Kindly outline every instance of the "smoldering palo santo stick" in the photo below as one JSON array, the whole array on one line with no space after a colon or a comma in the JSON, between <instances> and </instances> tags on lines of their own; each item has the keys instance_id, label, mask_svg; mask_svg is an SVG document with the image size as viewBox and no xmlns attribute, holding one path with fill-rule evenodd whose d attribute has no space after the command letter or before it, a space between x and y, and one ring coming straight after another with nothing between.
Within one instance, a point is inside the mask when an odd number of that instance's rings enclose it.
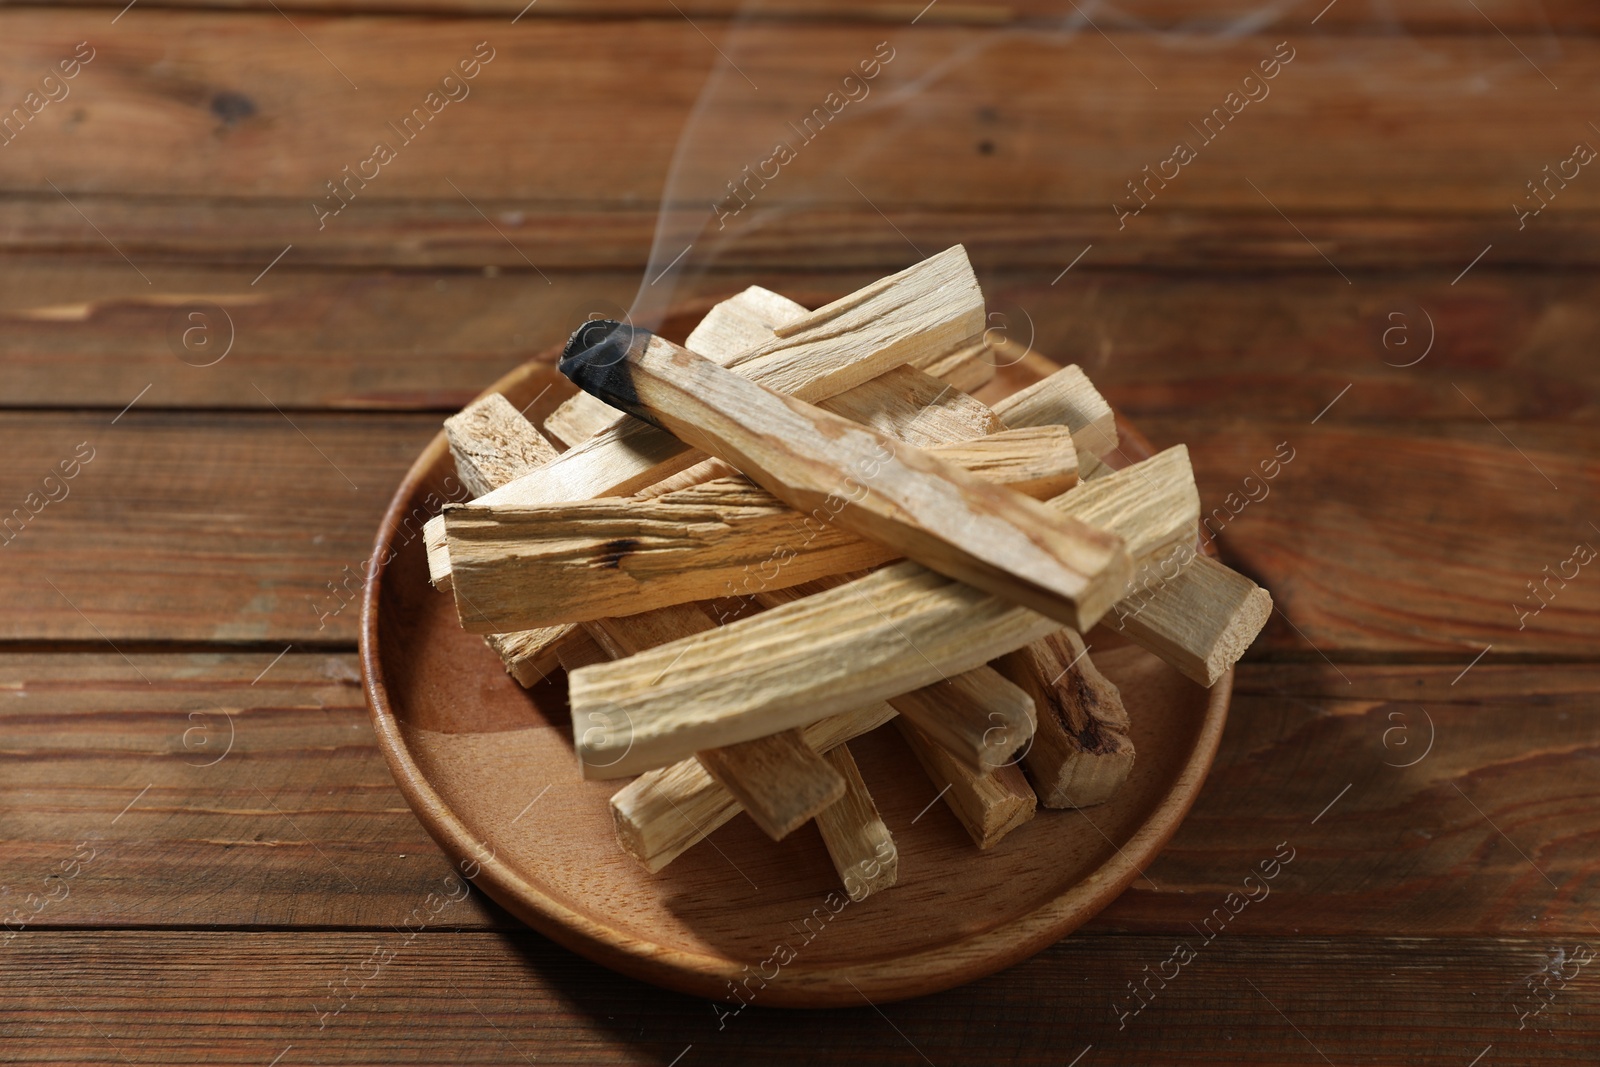
<instances>
[{"instance_id":1,"label":"smoldering palo santo stick","mask_svg":"<svg viewBox=\"0 0 1600 1067\"><path fill-rule=\"evenodd\" d=\"M877 541L933 570L1082 629L1092 625L1117 598L1132 566L1121 538L1054 511L1010 489L988 483L917 448L746 379L660 337L616 323L591 322L573 333L559 369L583 389L729 463L796 510L806 513L846 494L847 504L836 512L834 522L866 539Z\"/></svg>"}]
</instances>

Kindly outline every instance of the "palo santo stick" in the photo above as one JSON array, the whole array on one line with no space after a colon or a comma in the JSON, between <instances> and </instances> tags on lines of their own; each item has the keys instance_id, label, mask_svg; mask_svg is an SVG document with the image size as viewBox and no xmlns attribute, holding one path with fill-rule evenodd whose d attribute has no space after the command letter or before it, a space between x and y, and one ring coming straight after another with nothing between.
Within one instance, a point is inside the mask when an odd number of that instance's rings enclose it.
<instances>
[{"instance_id":1,"label":"palo santo stick","mask_svg":"<svg viewBox=\"0 0 1600 1067\"><path fill-rule=\"evenodd\" d=\"M1031 696L1037 711L1038 723L1024 762L1038 788L1039 800L1046 808L1079 808L1108 800L1131 772L1135 757L1127 716L1118 689L1092 665L1080 636L1065 628L994 661L995 668Z\"/></svg>"},{"instance_id":2,"label":"palo santo stick","mask_svg":"<svg viewBox=\"0 0 1600 1067\"><path fill-rule=\"evenodd\" d=\"M497 393L479 399L444 422L446 433L458 476L465 488L475 496L481 496L555 458L559 453L505 397Z\"/></svg>"},{"instance_id":3,"label":"palo santo stick","mask_svg":"<svg viewBox=\"0 0 1600 1067\"><path fill-rule=\"evenodd\" d=\"M1119 537L1056 513L1007 488L994 486L925 452L739 376L660 337L597 322L575 333L559 368L583 388L638 416L655 422L696 447L726 460L803 514L856 491L843 509L832 509L834 523L889 546L932 569L1085 629L1115 601L1132 566Z\"/></svg>"},{"instance_id":4,"label":"palo santo stick","mask_svg":"<svg viewBox=\"0 0 1600 1067\"><path fill-rule=\"evenodd\" d=\"M742 292L713 306L687 337L685 347L722 363L745 351L773 340L775 328L808 314L803 306L781 295L757 286L751 286ZM559 406L543 424L546 432L570 448L578 445L606 428L624 414L592 395L580 392Z\"/></svg>"},{"instance_id":5,"label":"palo santo stick","mask_svg":"<svg viewBox=\"0 0 1600 1067\"><path fill-rule=\"evenodd\" d=\"M1079 451L1104 458L1118 448L1119 442L1113 410L1078 366L1069 365L994 404L994 411L1009 427L1053 425L1065 425L1071 429Z\"/></svg>"},{"instance_id":6,"label":"palo santo stick","mask_svg":"<svg viewBox=\"0 0 1600 1067\"><path fill-rule=\"evenodd\" d=\"M1134 640L1196 682L1209 688L1244 655L1271 615L1272 597L1254 582L1185 544L1176 546L1157 561L1146 561L1130 580L1129 586L1102 624ZM1067 367L995 405L1008 426L1061 424L1072 430L1079 449L1080 476L1087 480L1108 476L1112 470L1093 457L1107 455L1118 443L1110 407L1076 367Z\"/></svg>"},{"instance_id":7,"label":"palo santo stick","mask_svg":"<svg viewBox=\"0 0 1600 1067\"><path fill-rule=\"evenodd\" d=\"M971 394L993 379L996 373L997 359L987 343L980 341L972 344L965 344L950 352L931 358L926 357L912 361L911 365L949 384L954 388Z\"/></svg>"},{"instance_id":8,"label":"palo santo stick","mask_svg":"<svg viewBox=\"0 0 1600 1067\"><path fill-rule=\"evenodd\" d=\"M864 570L898 557L892 548L864 539L830 522L826 509L804 517L742 477L721 479L647 500L615 498L536 508L471 505L448 512L446 523L454 589L462 625L470 631L497 631L645 611L665 605L742 593L747 585L778 589L849 571ZM932 447L928 453L1036 498L1054 496L1075 483L1077 470L1071 437L1064 426L1003 431L986 438Z\"/></svg>"},{"instance_id":9,"label":"palo santo stick","mask_svg":"<svg viewBox=\"0 0 1600 1067\"><path fill-rule=\"evenodd\" d=\"M777 841L828 809L846 795L847 781L832 764L805 743L800 730L787 730L770 736L697 753L698 762L722 785L770 838Z\"/></svg>"},{"instance_id":10,"label":"palo santo stick","mask_svg":"<svg viewBox=\"0 0 1600 1067\"><path fill-rule=\"evenodd\" d=\"M918 447L926 448L953 440L968 440L987 436L1005 428L993 410L948 383L915 368L907 366L892 369L869 383L875 387L860 386L817 404L822 409Z\"/></svg>"},{"instance_id":11,"label":"palo santo stick","mask_svg":"<svg viewBox=\"0 0 1600 1067\"><path fill-rule=\"evenodd\" d=\"M799 729L790 729L722 748L698 751L695 758L720 782L770 838L781 839L845 794L846 781L805 742ZM615 658L714 629L711 619L697 606L682 604L621 618L603 618L584 624L602 648ZM597 726L602 732L626 732L627 718L608 711L573 717L575 734L583 735Z\"/></svg>"},{"instance_id":12,"label":"palo santo stick","mask_svg":"<svg viewBox=\"0 0 1600 1067\"><path fill-rule=\"evenodd\" d=\"M1273 603L1268 592L1246 577L1186 545L1177 548L1149 567L1157 572L1148 581L1136 575L1134 593L1124 597L1102 623L1110 629L1125 635L1198 683L1209 688L1242 657L1270 617ZM1182 566L1169 580L1163 574L1173 566Z\"/></svg>"},{"instance_id":13,"label":"palo santo stick","mask_svg":"<svg viewBox=\"0 0 1600 1067\"><path fill-rule=\"evenodd\" d=\"M821 316L814 324L737 355L728 363L737 373L809 402L834 396L896 367L934 353L944 353L981 334L985 317L982 296L963 248L956 246L850 296L850 308ZM693 465L701 456L668 433L633 418L626 417L529 475L503 486L476 503L540 504L627 495ZM425 526L431 579L437 588L448 588L449 565L443 522L436 518Z\"/></svg>"},{"instance_id":14,"label":"palo santo stick","mask_svg":"<svg viewBox=\"0 0 1600 1067\"><path fill-rule=\"evenodd\" d=\"M1035 713L1032 697L986 664L888 699L891 706L935 743L976 774L984 774L1007 761L1033 736ZM841 585L854 576L828 578L808 586L760 592L755 598L768 608L794 603L811 594Z\"/></svg>"},{"instance_id":15,"label":"palo santo stick","mask_svg":"<svg viewBox=\"0 0 1600 1067\"><path fill-rule=\"evenodd\" d=\"M740 812L742 808L732 794L709 774L697 759L691 758L642 775L612 796L611 803L616 836L625 851L654 874ZM879 702L813 723L801 732L812 749L824 753L895 718L895 710L885 703Z\"/></svg>"},{"instance_id":16,"label":"palo santo stick","mask_svg":"<svg viewBox=\"0 0 1600 1067\"><path fill-rule=\"evenodd\" d=\"M901 717L896 725L935 788L981 850L991 848L1012 830L1034 818L1038 801L1020 769L1014 764L1008 764L982 775L974 773Z\"/></svg>"},{"instance_id":17,"label":"palo santo stick","mask_svg":"<svg viewBox=\"0 0 1600 1067\"><path fill-rule=\"evenodd\" d=\"M816 822L829 855L850 899L858 903L872 893L892 887L897 881L898 853L891 835L866 787L847 745L840 745L824 757L846 782L844 797L818 814Z\"/></svg>"},{"instance_id":18,"label":"palo santo stick","mask_svg":"<svg viewBox=\"0 0 1600 1067\"><path fill-rule=\"evenodd\" d=\"M557 456L556 450L508 400L497 393L478 400L445 421L445 430L459 478L471 493L481 495L524 474ZM491 635L485 639L501 659L508 673L523 686L533 686L558 667L562 644L575 634L571 626L557 626Z\"/></svg>"},{"instance_id":19,"label":"palo santo stick","mask_svg":"<svg viewBox=\"0 0 1600 1067\"><path fill-rule=\"evenodd\" d=\"M725 626L690 642L676 642L615 663L586 667L570 675L569 695L575 714L589 707L626 707L633 725L630 750L619 758L613 745L579 745L587 777L616 777L672 762L700 748L727 744L813 721L864 702L894 696L978 666L1056 630L1060 623L905 561L836 588ZM1185 449L1179 446L1100 481L1078 486L1053 499L1050 506L1117 533L1141 559L1193 534L1200 507ZM592 767L616 760L609 769Z\"/></svg>"},{"instance_id":20,"label":"palo santo stick","mask_svg":"<svg viewBox=\"0 0 1600 1067\"><path fill-rule=\"evenodd\" d=\"M893 368L878 377L821 402L816 406L922 447L944 442L982 437L1003 429L998 419L988 407L957 388L911 366ZM650 499L727 476L740 476L737 469L722 459L711 458L641 490L636 496Z\"/></svg>"},{"instance_id":21,"label":"palo santo stick","mask_svg":"<svg viewBox=\"0 0 1600 1067\"><path fill-rule=\"evenodd\" d=\"M925 736L976 775L985 774L1004 764L1035 735L1035 697L989 666L981 666L954 675L942 681L889 698L889 703Z\"/></svg>"}]
</instances>

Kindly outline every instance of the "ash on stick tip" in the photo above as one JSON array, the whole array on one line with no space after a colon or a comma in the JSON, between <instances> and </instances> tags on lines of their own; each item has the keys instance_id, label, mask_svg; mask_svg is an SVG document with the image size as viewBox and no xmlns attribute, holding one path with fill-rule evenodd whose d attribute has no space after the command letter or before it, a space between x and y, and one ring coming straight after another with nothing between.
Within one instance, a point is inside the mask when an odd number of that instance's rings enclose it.
<instances>
[{"instance_id":1,"label":"ash on stick tip","mask_svg":"<svg viewBox=\"0 0 1600 1067\"><path fill-rule=\"evenodd\" d=\"M617 408L637 414L639 406L627 359L630 351L645 344L651 336L647 330L622 322L598 319L586 321L575 330L567 342L558 365L559 371L580 388Z\"/></svg>"}]
</instances>

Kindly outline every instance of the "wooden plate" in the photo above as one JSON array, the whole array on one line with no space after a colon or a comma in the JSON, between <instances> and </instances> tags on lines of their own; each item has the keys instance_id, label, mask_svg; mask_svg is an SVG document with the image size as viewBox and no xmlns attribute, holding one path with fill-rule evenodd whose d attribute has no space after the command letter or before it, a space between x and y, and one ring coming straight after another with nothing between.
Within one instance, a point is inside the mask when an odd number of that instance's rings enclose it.
<instances>
[{"instance_id":1,"label":"wooden plate","mask_svg":"<svg viewBox=\"0 0 1600 1067\"><path fill-rule=\"evenodd\" d=\"M453 467L442 432L409 470L385 517L372 559L385 562L365 590L361 638L363 672L376 734L403 795L433 837L489 897L551 939L609 968L679 991L723 1000L738 995L756 1004L813 1007L881 1002L944 990L1017 963L1078 927L1128 886L1166 843L1195 798L1215 754L1228 707L1232 674L1205 691L1144 651L1101 630L1089 635L1096 663L1120 688L1130 713L1138 760L1131 777L1110 803L1082 811L1043 811L988 852L980 852L941 802L894 729L877 731L850 744L899 849L899 886L855 904L844 896L813 824L774 844L746 818L737 818L653 877L623 853L614 839L608 799L621 782L584 782L573 755L562 675L526 691L505 674L495 653L457 625L452 600L428 585L420 525L438 506ZM516 370L493 386L539 422L573 390L553 369L552 354ZM1004 395L1054 366L1034 355L1004 370L983 395ZM1124 426L1122 449L1129 463L1151 453L1147 442ZM661 330L680 339L705 308L696 308Z\"/></svg>"}]
</instances>

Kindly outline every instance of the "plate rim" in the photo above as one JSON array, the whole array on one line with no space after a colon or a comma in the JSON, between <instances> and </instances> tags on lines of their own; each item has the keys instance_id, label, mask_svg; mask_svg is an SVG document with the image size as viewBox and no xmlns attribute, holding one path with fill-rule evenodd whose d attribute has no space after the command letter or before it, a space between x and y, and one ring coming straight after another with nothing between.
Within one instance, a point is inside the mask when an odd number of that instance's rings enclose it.
<instances>
[{"instance_id":1,"label":"plate rim","mask_svg":"<svg viewBox=\"0 0 1600 1067\"><path fill-rule=\"evenodd\" d=\"M382 589L395 529L418 487L449 452L442 428L411 464L385 509L374 543L363 592L359 644L363 688L376 738L395 783L426 831L464 874L468 865L478 868L468 879L502 907L542 935L600 965L654 985L718 1001L731 1001L723 987L742 977L744 968L721 956L695 952L634 937L568 907L489 850L434 789L411 752L403 727L395 716L382 670L378 634ZM1180 770L1133 834L1085 878L1026 913L999 926L927 949L870 963L803 967L799 959L784 968L785 981L763 987L762 1006L822 1008L894 1001L950 989L1010 967L1058 941L1104 909L1165 848L1197 798L1217 752L1231 700L1234 672L1231 668L1207 691L1206 712ZM552 348L513 368L478 395L507 391L555 360L560 348ZM1119 415L1118 428L1148 445Z\"/></svg>"}]
</instances>

